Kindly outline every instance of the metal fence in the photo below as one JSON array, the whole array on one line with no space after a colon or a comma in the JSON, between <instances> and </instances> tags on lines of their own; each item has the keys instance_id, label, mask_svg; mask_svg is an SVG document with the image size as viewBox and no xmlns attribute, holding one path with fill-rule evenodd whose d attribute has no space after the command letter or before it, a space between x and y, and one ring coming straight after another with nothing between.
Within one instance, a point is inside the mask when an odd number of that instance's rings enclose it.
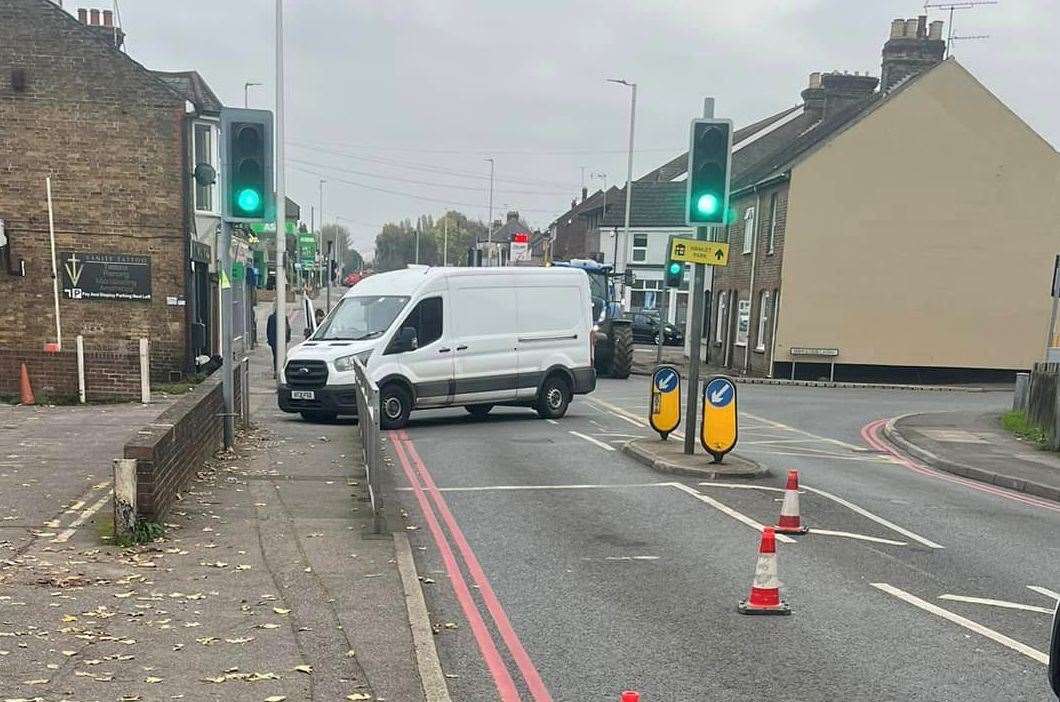
<instances>
[{"instance_id":1,"label":"metal fence","mask_svg":"<svg viewBox=\"0 0 1060 702\"><path fill-rule=\"evenodd\" d=\"M354 362L357 390L358 425L361 437L362 447L369 497L373 513L373 533L380 534L383 530L383 503L379 488L379 482L381 466L381 443L379 388L369 377L363 364L355 358Z\"/></svg>"}]
</instances>

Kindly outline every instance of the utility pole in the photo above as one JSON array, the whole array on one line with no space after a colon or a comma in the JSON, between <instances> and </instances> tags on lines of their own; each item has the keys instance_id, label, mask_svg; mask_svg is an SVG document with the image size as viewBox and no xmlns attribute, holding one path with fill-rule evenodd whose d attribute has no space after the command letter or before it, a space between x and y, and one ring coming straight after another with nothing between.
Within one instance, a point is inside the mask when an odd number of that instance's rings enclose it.
<instances>
[{"instance_id":1,"label":"utility pole","mask_svg":"<svg viewBox=\"0 0 1060 702\"><path fill-rule=\"evenodd\" d=\"M687 455L694 455L698 426L697 407L699 392L701 342L702 340L706 265L697 263L693 266L694 274L691 295L690 315L692 315L690 327L690 350L688 380L688 395L686 408L685 429L683 452ZM706 97L704 101L703 118L714 118L714 97ZM710 227L701 226L696 228L696 239L700 241L710 240Z\"/></svg>"},{"instance_id":2,"label":"utility pole","mask_svg":"<svg viewBox=\"0 0 1060 702\"><path fill-rule=\"evenodd\" d=\"M326 220L325 217L325 191L326 179L319 179L319 187L320 209L321 217L319 230L317 234L317 251L319 257L324 248L324 228ZM323 285L324 279L320 274L318 269L318 285ZM326 273L330 278L330 269Z\"/></svg>"},{"instance_id":3,"label":"utility pole","mask_svg":"<svg viewBox=\"0 0 1060 702\"><path fill-rule=\"evenodd\" d=\"M223 217L221 223L220 259L218 263L220 270L222 337L222 383L223 405L223 441L225 449L232 448L234 437L234 383L232 357L233 313L233 294L231 280L231 258L232 224Z\"/></svg>"},{"instance_id":4,"label":"utility pole","mask_svg":"<svg viewBox=\"0 0 1060 702\"><path fill-rule=\"evenodd\" d=\"M326 290L326 313L330 314L331 308L332 269L332 263L334 252L334 241L327 241L327 250L326 273L327 277Z\"/></svg>"},{"instance_id":5,"label":"utility pole","mask_svg":"<svg viewBox=\"0 0 1060 702\"><path fill-rule=\"evenodd\" d=\"M630 117L626 188L624 223L624 246L628 248L630 240L630 221L632 193L631 192L633 164L634 135L636 106L637 84L623 79L609 79L607 81L631 87ZM616 238L616 264L617 268L617 236ZM623 273L628 266L623 265Z\"/></svg>"},{"instance_id":6,"label":"utility pole","mask_svg":"<svg viewBox=\"0 0 1060 702\"><path fill-rule=\"evenodd\" d=\"M420 259L420 223L418 219L416 226L415 237L415 263L419 265Z\"/></svg>"},{"instance_id":7,"label":"utility pole","mask_svg":"<svg viewBox=\"0 0 1060 702\"><path fill-rule=\"evenodd\" d=\"M490 180L489 199L488 232L488 242L492 242L493 224L493 207L494 185L494 180L495 162L494 158L484 159L490 163Z\"/></svg>"},{"instance_id":8,"label":"utility pole","mask_svg":"<svg viewBox=\"0 0 1060 702\"><path fill-rule=\"evenodd\" d=\"M244 107L247 108L249 107L248 100L248 95L249 87L256 86L260 86L263 84L259 82L246 82L244 85Z\"/></svg>"},{"instance_id":9,"label":"utility pole","mask_svg":"<svg viewBox=\"0 0 1060 702\"><path fill-rule=\"evenodd\" d=\"M443 267L447 267L448 237L448 211L444 216L444 221L443 228L444 232L443 237Z\"/></svg>"},{"instance_id":10,"label":"utility pole","mask_svg":"<svg viewBox=\"0 0 1060 702\"><path fill-rule=\"evenodd\" d=\"M278 383L285 362L287 349L286 337L287 331L286 308L286 189L284 159L284 55L283 28L283 0L276 0L275 41L276 77L275 144L276 202L276 301L277 307L276 326L276 377Z\"/></svg>"}]
</instances>

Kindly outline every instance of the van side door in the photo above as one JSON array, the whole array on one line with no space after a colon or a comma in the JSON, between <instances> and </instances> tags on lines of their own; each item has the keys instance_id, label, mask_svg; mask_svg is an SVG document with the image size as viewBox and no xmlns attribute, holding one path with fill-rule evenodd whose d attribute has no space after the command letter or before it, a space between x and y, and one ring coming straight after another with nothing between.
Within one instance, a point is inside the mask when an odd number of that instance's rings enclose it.
<instances>
[{"instance_id":1,"label":"van side door","mask_svg":"<svg viewBox=\"0 0 1060 702\"><path fill-rule=\"evenodd\" d=\"M452 398L453 354L452 345L448 340L446 315L448 306L441 293L422 298L403 318L384 354L396 360L401 372L414 386L417 408L448 405ZM411 329L414 333L405 333L406 338L415 338L414 348L401 348L398 343L404 329Z\"/></svg>"},{"instance_id":2,"label":"van side door","mask_svg":"<svg viewBox=\"0 0 1060 702\"><path fill-rule=\"evenodd\" d=\"M449 296L452 309L454 368L453 404L495 403L513 400L516 395L517 368L516 315L516 291L512 289L511 276L499 274L481 275L455 275L449 279Z\"/></svg>"},{"instance_id":3,"label":"van side door","mask_svg":"<svg viewBox=\"0 0 1060 702\"><path fill-rule=\"evenodd\" d=\"M519 330L518 339L519 378L518 398L532 400L547 370L554 367L563 367L571 371L592 365L589 359L588 310L583 303L587 294L577 280L568 275L556 276L536 276L516 288Z\"/></svg>"}]
</instances>

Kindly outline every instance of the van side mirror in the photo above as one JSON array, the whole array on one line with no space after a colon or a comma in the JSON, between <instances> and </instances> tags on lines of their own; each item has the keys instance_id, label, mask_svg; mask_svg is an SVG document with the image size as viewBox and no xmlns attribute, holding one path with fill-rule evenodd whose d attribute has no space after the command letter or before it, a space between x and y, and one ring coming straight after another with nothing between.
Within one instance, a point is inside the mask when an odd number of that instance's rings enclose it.
<instances>
[{"instance_id":1,"label":"van side mirror","mask_svg":"<svg viewBox=\"0 0 1060 702\"><path fill-rule=\"evenodd\" d=\"M414 327L402 327L394 338L391 344L391 352L396 353L402 353L418 349L418 341L417 332Z\"/></svg>"}]
</instances>

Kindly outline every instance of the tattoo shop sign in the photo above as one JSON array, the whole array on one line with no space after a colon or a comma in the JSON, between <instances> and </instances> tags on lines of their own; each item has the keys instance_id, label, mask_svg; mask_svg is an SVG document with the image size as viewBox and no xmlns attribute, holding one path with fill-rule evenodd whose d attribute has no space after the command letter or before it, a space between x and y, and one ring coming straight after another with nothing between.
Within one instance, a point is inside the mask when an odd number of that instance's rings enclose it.
<instances>
[{"instance_id":1,"label":"tattoo shop sign","mask_svg":"<svg viewBox=\"0 0 1060 702\"><path fill-rule=\"evenodd\" d=\"M118 300L151 301L151 258L147 256L120 254L106 254L75 252L63 252L59 254L63 292L67 298L77 300Z\"/></svg>"}]
</instances>

